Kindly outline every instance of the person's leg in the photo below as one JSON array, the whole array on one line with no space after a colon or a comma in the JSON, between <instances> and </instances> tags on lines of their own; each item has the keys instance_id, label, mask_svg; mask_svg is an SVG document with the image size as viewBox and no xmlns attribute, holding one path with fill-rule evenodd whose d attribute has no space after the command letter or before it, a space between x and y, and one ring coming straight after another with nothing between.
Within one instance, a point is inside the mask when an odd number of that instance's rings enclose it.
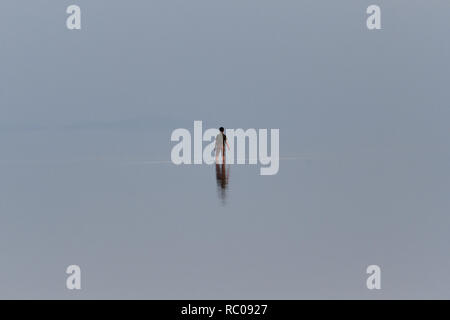
<instances>
[{"instance_id":1,"label":"person's leg","mask_svg":"<svg viewBox=\"0 0 450 320\"><path fill-rule=\"evenodd\" d=\"M220 147L216 147L216 163L219 163L219 156L221 152L223 155L223 149Z\"/></svg>"}]
</instances>

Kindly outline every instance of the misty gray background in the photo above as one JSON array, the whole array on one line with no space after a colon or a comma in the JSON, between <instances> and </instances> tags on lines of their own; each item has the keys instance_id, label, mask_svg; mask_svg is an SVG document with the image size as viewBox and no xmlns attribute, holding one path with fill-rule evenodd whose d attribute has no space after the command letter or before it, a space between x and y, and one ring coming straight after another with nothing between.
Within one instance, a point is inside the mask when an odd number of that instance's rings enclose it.
<instances>
[{"instance_id":1,"label":"misty gray background","mask_svg":"<svg viewBox=\"0 0 450 320\"><path fill-rule=\"evenodd\" d=\"M0 298L50 298L225 299L450 298L450 233L449 71L450 1L371 1L203 0L111 1L1 0L0 13ZM179 166L151 161L170 161L170 133L177 127L192 129L194 120L203 120L205 127L279 128L282 159L278 176L259 176L259 166L232 166L227 200L224 206L217 195L214 166ZM82 291L75 292L65 289L66 266L78 263L82 270ZM82 31L67 31L65 9L72 3L82 7ZM369 291L366 287L366 266L377 263L382 269L382 291ZM366 27L366 7L373 3L382 7L382 31L369 31Z\"/></svg>"}]
</instances>

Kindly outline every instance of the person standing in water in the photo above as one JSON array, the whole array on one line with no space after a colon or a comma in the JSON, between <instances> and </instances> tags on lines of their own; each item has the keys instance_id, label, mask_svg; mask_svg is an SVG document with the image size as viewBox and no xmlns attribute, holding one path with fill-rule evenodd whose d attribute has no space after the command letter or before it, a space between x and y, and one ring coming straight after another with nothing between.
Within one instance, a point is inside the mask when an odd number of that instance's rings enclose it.
<instances>
[{"instance_id":1,"label":"person standing in water","mask_svg":"<svg viewBox=\"0 0 450 320\"><path fill-rule=\"evenodd\" d=\"M218 163L219 155L222 154L223 162L221 163L225 163L225 145L227 146L230 151L230 148L226 136L224 133L224 128L220 126L219 131L220 131L218 135L216 137L216 142L215 146L216 154L216 163Z\"/></svg>"}]
</instances>

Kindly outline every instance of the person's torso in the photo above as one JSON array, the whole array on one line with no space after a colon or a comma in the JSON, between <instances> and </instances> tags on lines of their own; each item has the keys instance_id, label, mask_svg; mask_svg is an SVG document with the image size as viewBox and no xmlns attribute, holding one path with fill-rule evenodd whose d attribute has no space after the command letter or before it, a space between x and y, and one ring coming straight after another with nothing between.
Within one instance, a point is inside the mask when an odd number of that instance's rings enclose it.
<instances>
[{"instance_id":1,"label":"person's torso","mask_svg":"<svg viewBox=\"0 0 450 320\"><path fill-rule=\"evenodd\" d=\"M219 133L216 137L216 147L223 147L224 143L224 135L221 133Z\"/></svg>"}]
</instances>

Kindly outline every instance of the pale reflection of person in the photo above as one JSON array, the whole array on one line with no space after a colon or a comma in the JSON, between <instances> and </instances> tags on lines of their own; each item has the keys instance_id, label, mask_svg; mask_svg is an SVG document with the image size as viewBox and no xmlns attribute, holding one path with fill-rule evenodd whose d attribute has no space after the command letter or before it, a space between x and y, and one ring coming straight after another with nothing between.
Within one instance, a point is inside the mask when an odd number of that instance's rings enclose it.
<instances>
[{"instance_id":1,"label":"pale reflection of person","mask_svg":"<svg viewBox=\"0 0 450 320\"><path fill-rule=\"evenodd\" d=\"M230 149L226 136L224 133L224 128L220 126L219 131L220 131L218 135L216 137L215 152L216 150L216 164L219 163L219 155L222 154L223 162L221 163L225 164L225 144L228 148L229 151Z\"/></svg>"},{"instance_id":2,"label":"pale reflection of person","mask_svg":"<svg viewBox=\"0 0 450 320\"><path fill-rule=\"evenodd\" d=\"M226 168L226 164L223 163L221 164L216 163L216 178L219 196L224 204L225 204L227 188L229 179L229 168Z\"/></svg>"}]
</instances>

